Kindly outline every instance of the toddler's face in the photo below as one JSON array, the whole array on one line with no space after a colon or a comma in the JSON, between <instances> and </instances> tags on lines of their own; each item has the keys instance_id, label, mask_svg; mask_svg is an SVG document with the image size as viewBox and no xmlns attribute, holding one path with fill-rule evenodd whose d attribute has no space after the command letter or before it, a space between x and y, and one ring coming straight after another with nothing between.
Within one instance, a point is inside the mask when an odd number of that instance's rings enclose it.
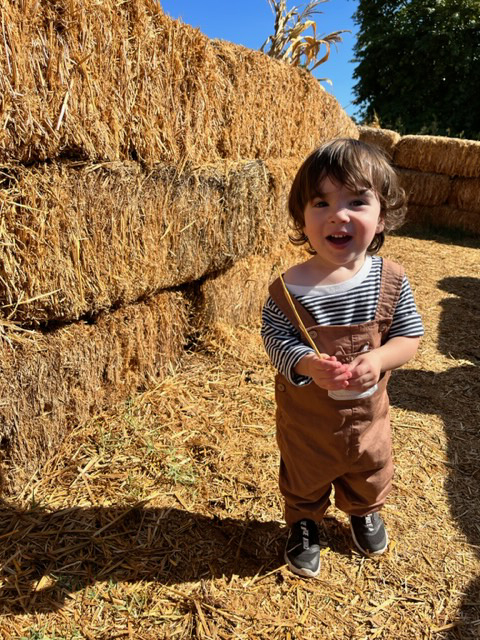
<instances>
[{"instance_id":1,"label":"toddler's face","mask_svg":"<svg viewBox=\"0 0 480 640\"><path fill-rule=\"evenodd\" d=\"M327 177L319 184L319 192L307 205L304 212L305 225L304 231L312 247L316 251L318 260L326 266L337 267L345 266L355 269L357 264L360 269L364 261L368 247L376 234L383 230L384 224L381 214L381 206L377 194L371 190L365 190L353 191L344 185L334 182Z\"/></svg>"}]
</instances>

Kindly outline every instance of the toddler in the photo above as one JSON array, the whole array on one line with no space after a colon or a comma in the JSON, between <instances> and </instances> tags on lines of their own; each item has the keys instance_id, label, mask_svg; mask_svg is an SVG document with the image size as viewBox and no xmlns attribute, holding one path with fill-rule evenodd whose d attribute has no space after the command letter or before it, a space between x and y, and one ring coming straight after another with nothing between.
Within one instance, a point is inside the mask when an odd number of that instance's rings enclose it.
<instances>
[{"instance_id":1,"label":"toddler","mask_svg":"<svg viewBox=\"0 0 480 640\"><path fill-rule=\"evenodd\" d=\"M415 355L423 329L408 281L401 266L375 255L381 247L386 233L402 224L405 211L405 195L390 164L380 149L354 139L338 139L322 145L304 161L295 178L289 196L289 212L293 226L293 244L306 244L311 258L286 270L283 280L290 296L286 294L280 277L272 283L262 316L262 336L266 350L277 371L275 384L277 440L281 455L279 483L285 502L285 519L290 528L284 558L292 571L299 575L313 577L320 572L320 549L317 523L324 517L333 485L336 506L348 514L354 543L363 554L382 554L388 547L388 535L379 512L390 490L393 472L387 383L391 370L401 366Z\"/></svg>"}]
</instances>

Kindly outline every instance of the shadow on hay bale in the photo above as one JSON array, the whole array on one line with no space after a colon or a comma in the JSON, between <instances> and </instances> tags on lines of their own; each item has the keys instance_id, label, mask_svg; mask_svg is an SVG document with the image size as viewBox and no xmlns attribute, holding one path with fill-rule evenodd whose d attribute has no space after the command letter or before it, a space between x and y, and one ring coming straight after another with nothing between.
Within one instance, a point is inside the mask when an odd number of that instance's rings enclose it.
<instances>
[{"instance_id":1,"label":"shadow on hay bale","mask_svg":"<svg viewBox=\"0 0 480 640\"><path fill-rule=\"evenodd\" d=\"M404 369L395 372L395 382L391 387L391 400L393 405L420 413L439 415L444 424L448 441L447 449L449 473L445 485L452 516L472 548L480 552L480 451L479 396L480 384L480 340L478 330L480 322L480 278L468 277L447 277L439 282L439 288L453 295L442 302L443 307L439 327L438 348L441 353L460 361L463 365L440 372ZM480 616L480 577L469 585L458 614L459 629L472 628ZM461 638L466 637L453 628L448 638Z\"/></svg>"},{"instance_id":2,"label":"shadow on hay bale","mask_svg":"<svg viewBox=\"0 0 480 640\"><path fill-rule=\"evenodd\" d=\"M158 582L168 586L210 578L229 579L235 576L252 579L252 583L283 566L282 554L287 528L278 521L263 522L203 515L172 508L149 508L143 502L133 506L117 505L110 507L76 507L52 511L37 507L25 511L0 501L0 538L2 542L2 559L0 576L5 583L0 592L0 613L50 612L61 608L70 595L98 582ZM327 519L329 545L334 544L337 553L351 554L348 528L333 519ZM283 581L280 573L277 579Z\"/></svg>"}]
</instances>

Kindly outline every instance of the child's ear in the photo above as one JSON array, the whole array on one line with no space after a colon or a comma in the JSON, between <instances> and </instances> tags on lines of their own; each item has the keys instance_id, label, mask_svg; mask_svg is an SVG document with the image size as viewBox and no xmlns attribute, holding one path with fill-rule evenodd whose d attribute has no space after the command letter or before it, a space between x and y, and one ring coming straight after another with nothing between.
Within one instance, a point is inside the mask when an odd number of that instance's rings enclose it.
<instances>
[{"instance_id":1,"label":"child's ear","mask_svg":"<svg viewBox=\"0 0 480 640\"><path fill-rule=\"evenodd\" d=\"M385 225L385 217L383 213L381 213L378 221L376 229L376 233L380 233L384 231Z\"/></svg>"}]
</instances>

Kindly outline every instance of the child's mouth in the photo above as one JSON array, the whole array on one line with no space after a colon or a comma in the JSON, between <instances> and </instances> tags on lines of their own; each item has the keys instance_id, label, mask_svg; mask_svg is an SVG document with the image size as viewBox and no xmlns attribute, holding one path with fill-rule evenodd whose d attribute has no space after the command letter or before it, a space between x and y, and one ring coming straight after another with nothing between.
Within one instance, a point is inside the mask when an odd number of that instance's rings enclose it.
<instances>
[{"instance_id":1,"label":"child's mouth","mask_svg":"<svg viewBox=\"0 0 480 640\"><path fill-rule=\"evenodd\" d=\"M336 246L344 246L350 241L352 236L347 234L332 234L328 236L327 235L327 240Z\"/></svg>"}]
</instances>

